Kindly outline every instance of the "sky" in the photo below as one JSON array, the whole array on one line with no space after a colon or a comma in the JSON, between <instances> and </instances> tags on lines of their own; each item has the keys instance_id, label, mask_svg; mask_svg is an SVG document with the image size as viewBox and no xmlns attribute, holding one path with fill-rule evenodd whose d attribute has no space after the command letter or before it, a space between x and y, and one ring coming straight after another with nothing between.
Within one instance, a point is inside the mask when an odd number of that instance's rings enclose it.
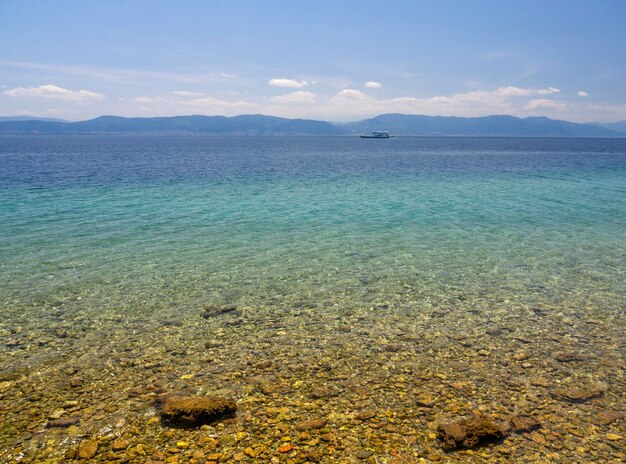
<instances>
[{"instance_id":1,"label":"sky","mask_svg":"<svg viewBox=\"0 0 626 464\"><path fill-rule=\"evenodd\" d=\"M462 0L350 1L208 0L204 1L92 0L0 0L0 116L33 115L83 121L101 115L142 116L263 114L334 121L353 121L385 113L419 114L468 117L501 114L520 116L542 116L580 122L626 120L626 0Z\"/></svg>"}]
</instances>

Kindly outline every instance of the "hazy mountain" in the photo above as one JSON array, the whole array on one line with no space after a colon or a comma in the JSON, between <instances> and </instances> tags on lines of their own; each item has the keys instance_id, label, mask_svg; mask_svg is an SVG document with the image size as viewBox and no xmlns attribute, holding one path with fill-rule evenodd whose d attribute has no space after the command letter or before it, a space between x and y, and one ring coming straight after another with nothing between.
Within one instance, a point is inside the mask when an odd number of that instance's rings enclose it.
<instances>
[{"instance_id":1,"label":"hazy mountain","mask_svg":"<svg viewBox=\"0 0 626 464\"><path fill-rule=\"evenodd\" d=\"M32 120L19 120L17 121L0 121L0 133L22 133L45 134L56 134L63 133L64 128L68 123L48 121Z\"/></svg>"},{"instance_id":2,"label":"hazy mountain","mask_svg":"<svg viewBox=\"0 0 626 464\"><path fill-rule=\"evenodd\" d=\"M618 121L620 122L608 123L600 123L596 122L590 123L589 124L620 132L626 134L626 121Z\"/></svg>"},{"instance_id":3,"label":"hazy mountain","mask_svg":"<svg viewBox=\"0 0 626 464\"><path fill-rule=\"evenodd\" d=\"M66 120L56 118L52 118L32 116L26 116L20 115L22 116L0 116L0 122L7 121L30 121L35 120L40 121L63 122L69 122Z\"/></svg>"},{"instance_id":4,"label":"hazy mountain","mask_svg":"<svg viewBox=\"0 0 626 464\"><path fill-rule=\"evenodd\" d=\"M504 136L535 137L616 137L622 135L613 130L597 126L550 119L545 117L534 117L520 118L504 115L498 115L472 118L393 114L385 114L369 119L352 123L338 125L348 131L354 133L368 132L376 130L388 130L394 135L432 136Z\"/></svg>"},{"instance_id":5,"label":"hazy mountain","mask_svg":"<svg viewBox=\"0 0 626 464\"><path fill-rule=\"evenodd\" d=\"M331 124L323 121L284 118L261 115L242 115L233 117L215 116L186 116L139 118L128 118L113 116L103 116L90 120L78 122L66 122L35 120L0 121L0 133L67 134L96 133L179 134L260 135L347 135L386 129L396 136L506 136L529 137L622 137L626 135L610 128L592 124L581 124L540 117L519 118L511 116L492 116L472 118L393 114L384 114L377 117L356 122Z\"/></svg>"},{"instance_id":6,"label":"hazy mountain","mask_svg":"<svg viewBox=\"0 0 626 464\"><path fill-rule=\"evenodd\" d=\"M66 123L35 121L16 121L0 122L0 132L51 133L75 134L80 133L192 133L244 135L336 135L343 134L342 130L329 123L321 121L298 119L290 119L261 115L244 115L232 117L216 116L197 116L188 116L139 118L128 118L113 116L103 116L90 120L72 123Z\"/></svg>"}]
</instances>

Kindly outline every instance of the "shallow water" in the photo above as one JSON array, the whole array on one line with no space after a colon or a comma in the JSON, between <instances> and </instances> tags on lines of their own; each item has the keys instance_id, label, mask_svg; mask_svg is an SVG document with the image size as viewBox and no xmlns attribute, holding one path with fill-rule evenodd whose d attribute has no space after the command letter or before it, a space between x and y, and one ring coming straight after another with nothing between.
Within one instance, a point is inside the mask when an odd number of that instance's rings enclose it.
<instances>
[{"instance_id":1,"label":"shallow water","mask_svg":"<svg viewBox=\"0 0 626 464\"><path fill-rule=\"evenodd\" d=\"M560 456L563 462L622 461L624 418L599 425L598 413L624 411L624 265L626 261L626 140L572 139L406 138L367 140L348 137L37 137L0 138L0 277L1 285L0 409L8 419L0 428L0 460L70 460L73 447L88 437L99 442L97 460L145 462L146 458L204 462L211 453L222 453L222 460L281 460L334 462L422 460L540 462ZM517 435L477 451L443 452L432 435L438 421L477 409L504 419L522 413L542 421L543 431ZM240 401L238 420L208 431L174 431L153 421L155 397L162 393L222 392ZM576 404L559 396L559 388L572 384L601 389L599 397ZM311 416L330 418L316 445L316 430L301 440L292 424ZM238 305L238 313L207 319L199 317L206 305ZM80 417L80 423L70 428L44 428L60 409L62 417ZM427 394L437 399L430 408L416 406L416 397ZM213 450L200 442L209 432L221 443ZM365 409L379 413L368 422L353 418ZM129 439L128 450L112 450L114 439ZM286 454L276 451L287 435L294 448ZM312 393L321 384L335 393L317 398ZM561 362L563 352L579 353L578 359ZM189 448L176 448L182 437L192 437ZM258 389L259 382L270 382L278 391ZM263 447L254 457L242 450ZM83 383L77 387L66 386L76 377ZM288 408L275 415L271 408Z\"/></svg>"}]
</instances>

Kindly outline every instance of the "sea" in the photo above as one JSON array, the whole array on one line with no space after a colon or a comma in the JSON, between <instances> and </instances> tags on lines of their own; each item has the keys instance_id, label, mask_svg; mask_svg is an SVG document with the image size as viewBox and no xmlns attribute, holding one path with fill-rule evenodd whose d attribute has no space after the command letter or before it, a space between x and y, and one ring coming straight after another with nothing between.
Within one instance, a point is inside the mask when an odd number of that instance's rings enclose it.
<instances>
[{"instance_id":1,"label":"sea","mask_svg":"<svg viewBox=\"0 0 626 464\"><path fill-rule=\"evenodd\" d=\"M571 462L624 462L625 400L626 139L399 137L381 140L352 137L32 135L0 137L0 411L0 462L69 462L85 455L84 441L96 446L93 462L324 462ZM158 420L161 395L210 395L216 393L238 401L237 418L189 430L170 427ZM438 426L478 412L504 424L518 416L535 420L538 428L517 433L509 427L505 440L452 451L444 446ZM326 421L320 428L293 427L313 418Z\"/></svg>"}]
</instances>

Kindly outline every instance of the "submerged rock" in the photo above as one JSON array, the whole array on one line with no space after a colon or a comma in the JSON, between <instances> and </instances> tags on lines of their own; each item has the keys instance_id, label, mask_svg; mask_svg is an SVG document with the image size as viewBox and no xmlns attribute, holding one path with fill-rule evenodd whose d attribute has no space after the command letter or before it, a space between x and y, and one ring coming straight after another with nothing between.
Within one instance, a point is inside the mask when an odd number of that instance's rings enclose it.
<instances>
[{"instance_id":1,"label":"submerged rock","mask_svg":"<svg viewBox=\"0 0 626 464\"><path fill-rule=\"evenodd\" d=\"M186 397L174 396L165 399L160 414L162 420L172 424L192 426L207 424L226 418L232 417L235 415L237 408L235 401L221 397Z\"/></svg>"},{"instance_id":2,"label":"submerged rock","mask_svg":"<svg viewBox=\"0 0 626 464\"><path fill-rule=\"evenodd\" d=\"M605 385L599 384L601 385L585 386L584 385L578 386L569 386L559 389L554 392L554 396L558 398L567 400L574 403L581 403L603 396L606 390Z\"/></svg>"},{"instance_id":3,"label":"submerged rock","mask_svg":"<svg viewBox=\"0 0 626 464\"><path fill-rule=\"evenodd\" d=\"M355 414L354 418L361 421L365 421L373 418L376 417L377 413L376 411L370 410L364 410L366 411L362 411Z\"/></svg>"},{"instance_id":4,"label":"submerged rock","mask_svg":"<svg viewBox=\"0 0 626 464\"><path fill-rule=\"evenodd\" d=\"M452 422L439 424L437 431L437 436L441 443L443 448L450 450L462 448L471 448L491 442L498 441L505 437L506 433L503 427L497 424L490 418L478 412L474 412L470 418L465 418Z\"/></svg>"},{"instance_id":5,"label":"submerged rock","mask_svg":"<svg viewBox=\"0 0 626 464\"><path fill-rule=\"evenodd\" d=\"M589 358L585 354L574 351L566 351L560 352L555 354L555 359L562 363L574 362L579 361L585 361Z\"/></svg>"},{"instance_id":6,"label":"submerged rock","mask_svg":"<svg viewBox=\"0 0 626 464\"><path fill-rule=\"evenodd\" d=\"M510 427L513 432L518 433L523 433L530 432L534 430L538 429L542 426L538 421L531 417L525 416L516 416L510 419Z\"/></svg>"},{"instance_id":7,"label":"submerged rock","mask_svg":"<svg viewBox=\"0 0 626 464\"><path fill-rule=\"evenodd\" d=\"M612 410L605 409L599 411L592 416L592 422L598 425L608 425L614 421L625 418L625 414L621 412Z\"/></svg>"},{"instance_id":8,"label":"submerged rock","mask_svg":"<svg viewBox=\"0 0 626 464\"><path fill-rule=\"evenodd\" d=\"M208 319L219 316L231 313L234 315L238 315L237 306L235 305L227 305L223 306L215 305L207 305L202 309L201 315L203 318Z\"/></svg>"},{"instance_id":9,"label":"submerged rock","mask_svg":"<svg viewBox=\"0 0 626 464\"><path fill-rule=\"evenodd\" d=\"M328 420L324 418L319 419L314 419L306 421L299 422L295 424L296 430L301 431L321 429L327 426Z\"/></svg>"},{"instance_id":10,"label":"submerged rock","mask_svg":"<svg viewBox=\"0 0 626 464\"><path fill-rule=\"evenodd\" d=\"M97 453L98 443L92 440L85 440L79 445L78 452L78 457L82 459L90 459L94 457Z\"/></svg>"},{"instance_id":11,"label":"submerged rock","mask_svg":"<svg viewBox=\"0 0 626 464\"><path fill-rule=\"evenodd\" d=\"M80 423L80 417L68 417L66 418L61 418L48 422L47 427L50 428L66 428Z\"/></svg>"}]
</instances>

